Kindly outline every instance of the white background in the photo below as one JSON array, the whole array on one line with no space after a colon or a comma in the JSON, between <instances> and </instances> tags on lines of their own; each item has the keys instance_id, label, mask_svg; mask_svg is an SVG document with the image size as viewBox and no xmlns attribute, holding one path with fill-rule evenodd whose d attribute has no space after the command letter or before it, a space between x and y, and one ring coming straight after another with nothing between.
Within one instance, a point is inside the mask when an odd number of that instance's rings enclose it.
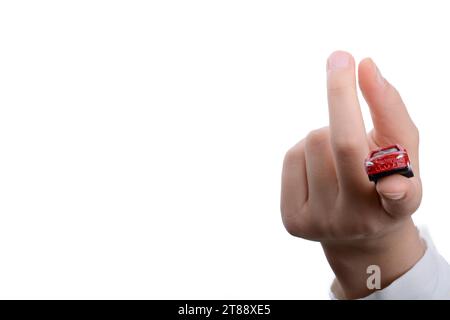
<instances>
[{"instance_id":1,"label":"white background","mask_svg":"<svg viewBox=\"0 0 450 320\"><path fill-rule=\"evenodd\" d=\"M448 198L449 120L450 21L445 1L224 1L2 1L0 5L0 298L326 298L332 274L318 244L291 237L285 231L280 220L279 205L281 163L286 150L313 129L327 124L325 81L325 62L328 54L337 49L349 50L357 60L369 55L375 59L385 77L400 90L421 133L421 165L425 194L415 221L428 226L442 255L450 257L450 211ZM367 107L362 103L370 129Z\"/></svg>"}]
</instances>

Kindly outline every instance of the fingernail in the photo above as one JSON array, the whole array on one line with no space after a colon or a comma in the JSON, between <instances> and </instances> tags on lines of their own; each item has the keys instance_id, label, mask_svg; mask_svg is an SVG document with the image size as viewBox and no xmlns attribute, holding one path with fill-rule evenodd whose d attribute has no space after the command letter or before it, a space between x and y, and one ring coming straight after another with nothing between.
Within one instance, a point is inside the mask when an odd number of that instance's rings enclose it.
<instances>
[{"instance_id":1,"label":"fingernail","mask_svg":"<svg viewBox=\"0 0 450 320\"><path fill-rule=\"evenodd\" d=\"M377 81L379 84L384 86L386 82L386 81L378 68L376 64L373 65L375 65L376 73L375 71L376 75Z\"/></svg>"},{"instance_id":2,"label":"fingernail","mask_svg":"<svg viewBox=\"0 0 450 320\"><path fill-rule=\"evenodd\" d=\"M398 193L383 193L382 196L383 197L389 200L399 200L405 197L405 193L404 192L400 192Z\"/></svg>"},{"instance_id":3,"label":"fingernail","mask_svg":"<svg viewBox=\"0 0 450 320\"><path fill-rule=\"evenodd\" d=\"M327 64L327 70L332 70L346 68L350 66L351 57L348 53L340 51L335 51L337 52L332 53L328 59Z\"/></svg>"},{"instance_id":4,"label":"fingernail","mask_svg":"<svg viewBox=\"0 0 450 320\"><path fill-rule=\"evenodd\" d=\"M369 59L372 64L372 68L375 69L375 78L378 84L384 86L386 83L386 81L378 68L377 64L370 58Z\"/></svg>"}]
</instances>

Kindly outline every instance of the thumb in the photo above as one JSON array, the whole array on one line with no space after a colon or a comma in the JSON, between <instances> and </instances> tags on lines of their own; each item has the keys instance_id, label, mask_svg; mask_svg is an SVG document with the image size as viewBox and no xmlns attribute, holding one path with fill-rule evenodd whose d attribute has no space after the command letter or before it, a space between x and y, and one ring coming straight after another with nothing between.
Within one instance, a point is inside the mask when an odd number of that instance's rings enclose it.
<instances>
[{"instance_id":1,"label":"thumb","mask_svg":"<svg viewBox=\"0 0 450 320\"><path fill-rule=\"evenodd\" d=\"M414 131L415 126L400 95L393 85L384 78L372 59L366 58L360 62L358 70L358 77L361 90L369 106L373 122L375 129L379 131L380 135L384 135L395 139L408 137Z\"/></svg>"},{"instance_id":2,"label":"thumb","mask_svg":"<svg viewBox=\"0 0 450 320\"><path fill-rule=\"evenodd\" d=\"M417 128L413 122L399 93L381 74L378 68L372 60L368 58L360 62L359 67L359 84L362 92L370 108L370 111L374 126L374 130L372 135L375 141L380 147L386 145L398 143L407 149L412 163L415 170L415 175L419 175L418 150L419 136Z\"/></svg>"},{"instance_id":3,"label":"thumb","mask_svg":"<svg viewBox=\"0 0 450 320\"><path fill-rule=\"evenodd\" d=\"M381 203L385 211L393 217L395 218L399 218L411 215L416 211L420 204L422 195L421 184L419 178L409 179L398 174L385 177L379 180L376 185L376 189L380 197Z\"/></svg>"}]
</instances>

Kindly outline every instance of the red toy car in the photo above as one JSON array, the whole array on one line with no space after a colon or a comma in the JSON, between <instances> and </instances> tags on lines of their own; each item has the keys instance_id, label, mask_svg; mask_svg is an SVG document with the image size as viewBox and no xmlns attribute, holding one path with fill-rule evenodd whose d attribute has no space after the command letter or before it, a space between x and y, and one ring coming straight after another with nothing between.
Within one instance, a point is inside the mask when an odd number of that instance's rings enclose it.
<instances>
[{"instance_id":1,"label":"red toy car","mask_svg":"<svg viewBox=\"0 0 450 320\"><path fill-rule=\"evenodd\" d=\"M386 176L394 174L400 174L409 178L414 176L410 163L409 157L406 150L397 144L372 151L364 162L366 171L370 180L375 182L379 179Z\"/></svg>"}]
</instances>

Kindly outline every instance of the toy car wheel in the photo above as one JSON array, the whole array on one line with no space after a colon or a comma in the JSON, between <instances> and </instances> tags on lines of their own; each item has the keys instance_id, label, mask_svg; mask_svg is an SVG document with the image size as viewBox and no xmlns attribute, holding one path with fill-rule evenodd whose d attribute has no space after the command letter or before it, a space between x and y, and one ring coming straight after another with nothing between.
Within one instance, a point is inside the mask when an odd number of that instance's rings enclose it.
<instances>
[{"instance_id":1,"label":"toy car wheel","mask_svg":"<svg viewBox=\"0 0 450 320\"><path fill-rule=\"evenodd\" d=\"M406 172L402 175L408 178L410 178L414 176L412 169L410 166L408 166Z\"/></svg>"}]
</instances>

